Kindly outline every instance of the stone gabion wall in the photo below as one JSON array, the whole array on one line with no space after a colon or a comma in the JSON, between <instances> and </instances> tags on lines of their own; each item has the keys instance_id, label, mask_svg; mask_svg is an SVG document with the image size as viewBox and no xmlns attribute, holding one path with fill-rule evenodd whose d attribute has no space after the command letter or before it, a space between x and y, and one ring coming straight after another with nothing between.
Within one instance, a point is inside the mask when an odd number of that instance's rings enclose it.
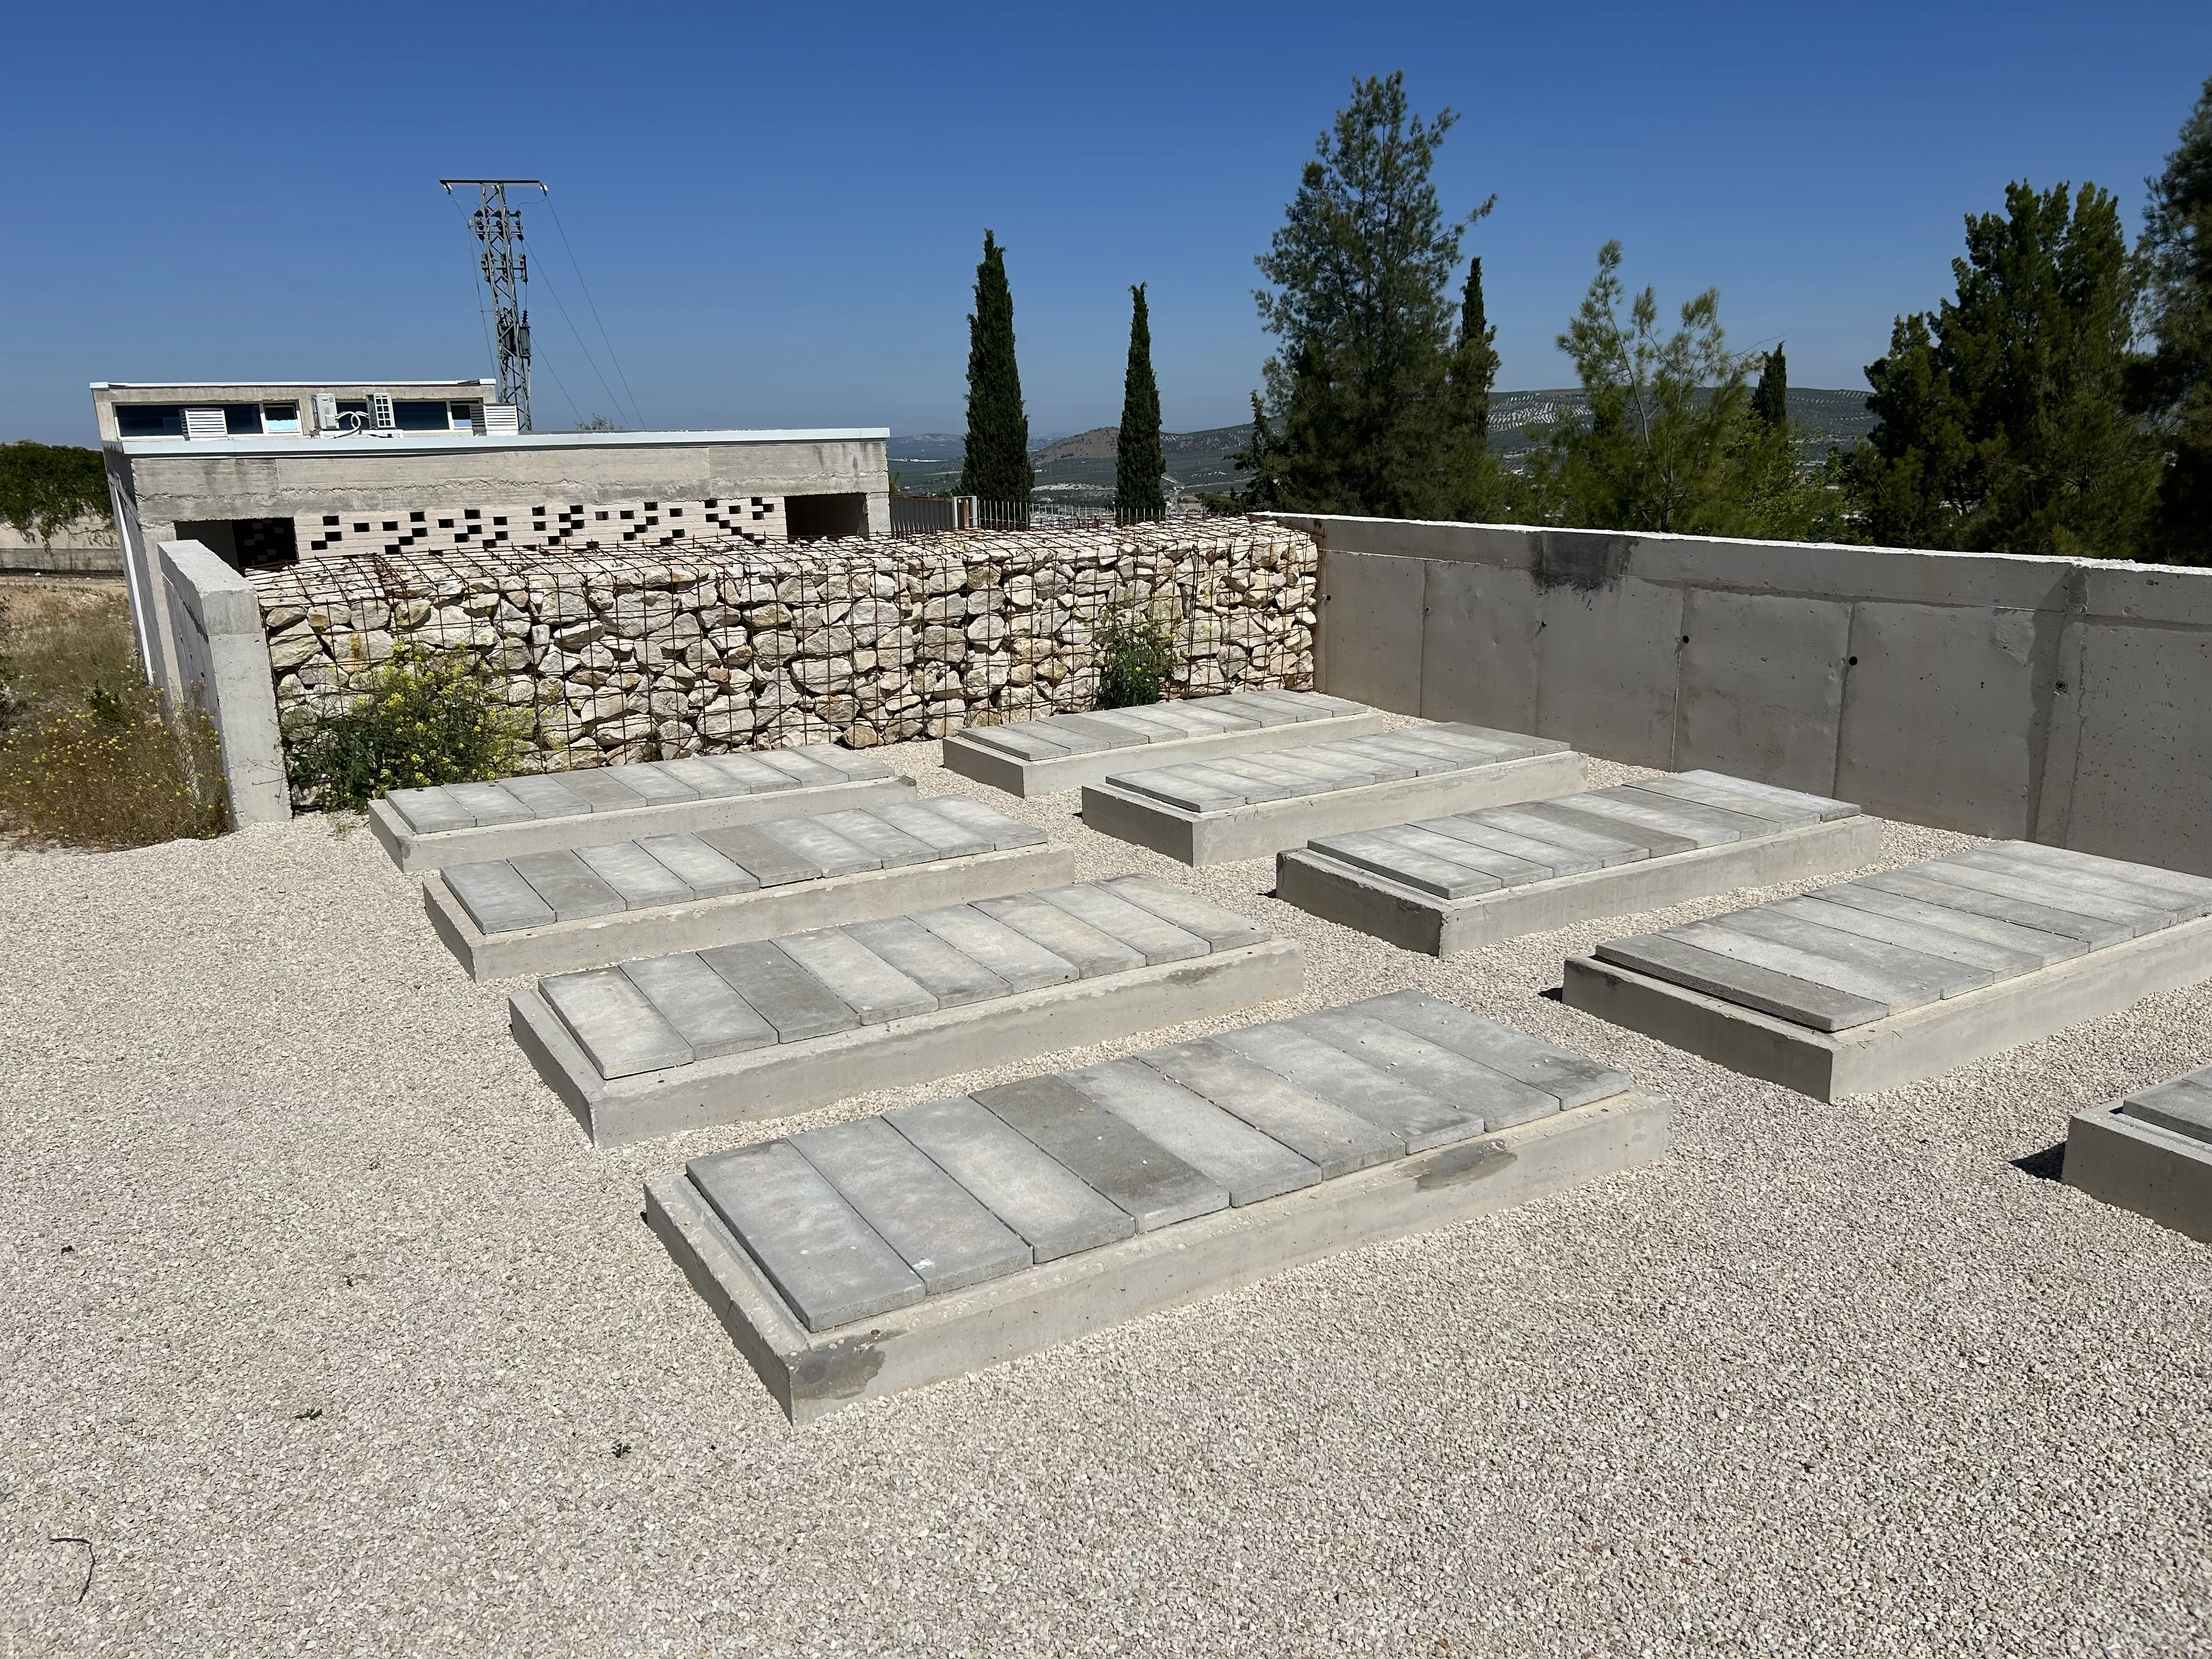
<instances>
[{"instance_id":1,"label":"stone gabion wall","mask_svg":"<svg viewBox=\"0 0 2212 1659\"><path fill-rule=\"evenodd\" d=\"M380 555L317 558L257 579L280 716L343 704L359 677L404 645L471 651L486 664L532 731L535 763L548 769L691 753L834 741L860 747L1093 706L1098 676L1092 629L1109 608L1146 606L1170 625L1179 650L1171 696L1200 696L1237 688L1306 688L1313 684L1318 551L1307 533L1249 520L1201 520L1131 527L964 533L874 542L842 540L776 549L738 544L672 555L517 548L392 558Z\"/></svg>"}]
</instances>

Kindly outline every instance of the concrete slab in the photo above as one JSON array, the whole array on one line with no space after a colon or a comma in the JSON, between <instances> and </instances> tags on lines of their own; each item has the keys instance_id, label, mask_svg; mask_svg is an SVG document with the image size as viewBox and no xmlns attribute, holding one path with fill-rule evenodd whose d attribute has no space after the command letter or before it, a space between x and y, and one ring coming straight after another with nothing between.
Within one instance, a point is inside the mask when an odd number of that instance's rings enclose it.
<instances>
[{"instance_id":1,"label":"concrete slab","mask_svg":"<svg viewBox=\"0 0 2212 1659\"><path fill-rule=\"evenodd\" d=\"M1270 939L1152 966L1129 952L1130 967L939 1008L933 995L846 933L829 930L704 951L697 955L780 1036L778 1043L699 1058L633 983L642 964L599 975L618 982L634 1002L605 990L592 975L556 976L510 998L510 1028L537 1069L600 1145L799 1110L869 1088L916 1082L1251 1006L1297 991L1303 981L1303 957L1295 943ZM570 1003L564 1018L552 1011L556 994Z\"/></svg>"},{"instance_id":2,"label":"concrete slab","mask_svg":"<svg viewBox=\"0 0 2212 1659\"><path fill-rule=\"evenodd\" d=\"M1191 778L1188 769L1152 768L1148 750L1143 769L1126 770L1083 790L1082 813L1085 826L1198 866L1275 853L1330 834L1368 830L1417 819L1571 793L1583 785L1583 759L1555 741L1466 729L1478 738L1501 741L1503 758L1486 758L1474 748L1445 749L1425 760L1384 749L1375 738L1282 752L1268 763L1278 769L1319 762L1310 787L1296 794L1254 799L1223 779Z\"/></svg>"},{"instance_id":3,"label":"concrete slab","mask_svg":"<svg viewBox=\"0 0 2212 1659\"><path fill-rule=\"evenodd\" d=\"M793 1421L806 1423L857 1401L945 1380L1151 1312L1200 1300L1325 1256L1530 1201L1660 1158L1668 1146L1669 1109L1666 1102L1626 1089L1606 1098L1464 1144L1407 1156L1137 1233L1128 1214L1076 1182L1102 1207L1091 1212L1091 1241L1002 1274L823 1329L779 1288L779 1280L688 1173L671 1173L646 1183L647 1219ZM1074 1180L1066 1168L972 1101L962 1098L887 1114L887 1121L989 1207L1036 1213L1030 1224L1048 1237L1079 1236L1077 1226L1052 1227L1060 1207L1079 1200L1064 1184L1039 1198L1039 1185Z\"/></svg>"},{"instance_id":4,"label":"concrete slab","mask_svg":"<svg viewBox=\"0 0 2212 1659\"><path fill-rule=\"evenodd\" d=\"M2142 1215L2198 1241L2212 1242L2212 1066L2076 1115L2070 1122L2063 1168L2065 1182L2104 1201Z\"/></svg>"},{"instance_id":5,"label":"concrete slab","mask_svg":"<svg viewBox=\"0 0 2212 1659\"><path fill-rule=\"evenodd\" d=\"M1382 714L1361 705L1309 692L1237 693L1184 702L1049 718L1016 725L975 728L951 734L943 742L944 763L952 771L1024 798L1101 782L1141 755L1142 764L1162 767L1222 757L1255 754L1379 731L1385 726Z\"/></svg>"},{"instance_id":6,"label":"concrete slab","mask_svg":"<svg viewBox=\"0 0 2212 1659\"><path fill-rule=\"evenodd\" d=\"M746 793L704 795L652 763L557 774L561 788L587 804L590 811L539 814L499 784L450 786L441 790L398 793L372 803L367 815L371 831L403 872L422 872L453 865L512 859L519 855L668 835L695 834L722 826L915 800L913 781L865 759L832 765L811 758L806 751L788 750L744 757L768 780ZM454 792L468 791L477 807L465 805ZM512 804L511 818L498 803Z\"/></svg>"},{"instance_id":7,"label":"concrete slab","mask_svg":"<svg viewBox=\"0 0 2212 1659\"><path fill-rule=\"evenodd\" d=\"M830 876L754 824L639 843L679 884L665 901L630 906L574 851L528 855L514 860L453 866L425 878L422 900L433 927L477 981L607 966L650 954L695 950L892 916L1063 884L1075 875L1072 852L1048 842L1000 851L916 803L908 822L928 818L975 852ZM528 884L490 911L496 926L488 926L459 890L467 882L504 881L501 871ZM525 895L538 901L543 912L529 910Z\"/></svg>"},{"instance_id":8,"label":"concrete slab","mask_svg":"<svg viewBox=\"0 0 2212 1659\"><path fill-rule=\"evenodd\" d=\"M1999 953L1952 950L1936 955L1856 934L1847 948L1800 931L1796 945L1781 945L1778 919L1803 916L1807 901L1784 901L1718 920L1605 945L1566 963L1563 995L1567 1004L1824 1101L1901 1085L2127 1006L2142 996L2212 978L2212 916L2181 920L2130 936L2108 923L2096 941L2062 937L2078 954L2007 949ZM1869 892L1893 896L1900 876L1919 903L1909 919L1918 927L1956 927L1960 939L2007 946L2034 931L2005 916L1993 936L1988 902L2018 915L2063 920L2071 914L1940 878L1973 868L1935 860L1887 876L1820 890L1811 897L1820 905L1850 905ZM1761 949L1723 955L1747 926L1762 929ZM2057 894L2070 904L2087 902L2075 892ZM1989 981L1969 989L1960 973Z\"/></svg>"},{"instance_id":9,"label":"concrete slab","mask_svg":"<svg viewBox=\"0 0 2212 1659\"><path fill-rule=\"evenodd\" d=\"M1734 890L1830 873L1869 863L1880 853L1880 821L1857 815L1762 820L1766 828L1708 846L1657 852L1626 839L1636 832L1623 823L1608 840L1565 823L1536 817L1534 807L1483 810L1398 828L1470 840L1457 866L1433 858L1440 843L1380 830L1367 833L1382 840L1327 836L1277 856L1276 896L1287 903L1406 949L1443 957L1606 915L1628 915ZM1479 870L1472 863L1485 844L1498 854ZM1591 799L1585 795L1564 797L1546 807Z\"/></svg>"}]
</instances>

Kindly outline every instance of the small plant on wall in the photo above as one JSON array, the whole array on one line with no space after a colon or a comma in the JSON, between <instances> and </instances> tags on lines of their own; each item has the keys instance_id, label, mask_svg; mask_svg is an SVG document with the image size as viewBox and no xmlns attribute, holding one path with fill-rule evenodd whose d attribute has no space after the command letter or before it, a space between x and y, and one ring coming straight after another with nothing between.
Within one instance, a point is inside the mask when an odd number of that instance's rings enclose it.
<instances>
[{"instance_id":1,"label":"small plant on wall","mask_svg":"<svg viewBox=\"0 0 2212 1659\"><path fill-rule=\"evenodd\" d=\"M1159 702L1176 664L1171 619L1156 601L1141 602L1124 597L1109 603L1092 631L1100 664L1097 708L1108 708Z\"/></svg>"},{"instance_id":2,"label":"small plant on wall","mask_svg":"<svg viewBox=\"0 0 2212 1659\"><path fill-rule=\"evenodd\" d=\"M358 811L392 790L495 779L517 771L525 746L526 724L497 699L495 682L473 654L402 644L381 665L357 672L349 692L295 712L285 723L286 744L293 784L325 809Z\"/></svg>"}]
</instances>

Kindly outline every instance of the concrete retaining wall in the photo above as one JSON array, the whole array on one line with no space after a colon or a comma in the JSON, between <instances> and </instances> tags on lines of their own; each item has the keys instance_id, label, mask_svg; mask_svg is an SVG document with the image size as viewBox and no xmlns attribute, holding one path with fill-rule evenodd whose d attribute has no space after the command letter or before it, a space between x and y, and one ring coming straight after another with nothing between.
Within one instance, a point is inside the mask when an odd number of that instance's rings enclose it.
<instances>
[{"instance_id":1,"label":"concrete retaining wall","mask_svg":"<svg viewBox=\"0 0 2212 1659\"><path fill-rule=\"evenodd\" d=\"M240 825L289 819L291 811L257 594L249 581L197 542L160 543L149 575L154 600L146 642L151 678L167 698L180 707L198 702L216 723L234 823Z\"/></svg>"},{"instance_id":2,"label":"concrete retaining wall","mask_svg":"<svg viewBox=\"0 0 2212 1659\"><path fill-rule=\"evenodd\" d=\"M252 579L269 642L261 672L283 710L342 703L358 675L406 643L476 652L503 684L505 698L530 725L538 764L548 768L831 740L860 747L1093 706L1098 670L1091 629L1115 600L1148 600L1170 618L1180 655L1172 695L1311 685L1317 552L1309 536L1279 526L1240 520L1200 520L1132 528L961 533L882 542L845 540L787 549L738 545L686 554L520 550L319 558Z\"/></svg>"},{"instance_id":3,"label":"concrete retaining wall","mask_svg":"<svg viewBox=\"0 0 2212 1659\"><path fill-rule=\"evenodd\" d=\"M2212 571L2107 562L1281 514L1275 521L1310 532L1322 547L1318 689L1428 719L1462 720L1553 737L1606 758L1675 769L1705 767L1851 801L1885 817L2212 873Z\"/></svg>"}]
</instances>

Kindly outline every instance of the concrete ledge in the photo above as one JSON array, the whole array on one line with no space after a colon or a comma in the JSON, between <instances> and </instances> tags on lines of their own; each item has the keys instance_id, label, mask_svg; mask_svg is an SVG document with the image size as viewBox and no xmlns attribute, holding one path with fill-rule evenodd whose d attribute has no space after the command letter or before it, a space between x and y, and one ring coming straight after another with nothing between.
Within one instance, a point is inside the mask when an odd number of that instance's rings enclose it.
<instances>
[{"instance_id":1,"label":"concrete ledge","mask_svg":"<svg viewBox=\"0 0 2212 1659\"><path fill-rule=\"evenodd\" d=\"M2071 1121L2064 1154L2063 1181L2100 1200L2142 1215L2198 1241L2212 1242L2212 1146L2122 1115L2118 1100L2076 1115Z\"/></svg>"},{"instance_id":2,"label":"concrete ledge","mask_svg":"<svg viewBox=\"0 0 2212 1659\"><path fill-rule=\"evenodd\" d=\"M1372 935L1403 949L1440 957L1485 947L1499 941L1599 917L1631 914L1727 892L1856 868L1880 855L1881 822L1863 816L1790 828L1761 839L1710 847L1453 900L1444 900L1302 848L1278 854L1276 896L1309 913Z\"/></svg>"},{"instance_id":3,"label":"concrete ledge","mask_svg":"<svg viewBox=\"0 0 2212 1659\"><path fill-rule=\"evenodd\" d=\"M372 803L367 815L370 830L402 871L415 873L458 865L664 835L689 833L722 826L906 802L918 799L913 779L901 776L739 795L714 796L647 806L428 833L416 832L383 799Z\"/></svg>"},{"instance_id":4,"label":"concrete ledge","mask_svg":"<svg viewBox=\"0 0 2212 1659\"><path fill-rule=\"evenodd\" d=\"M1072 883L1077 878L1072 850L1047 843L766 887L716 897L489 934L483 933L436 872L422 884L425 908L434 931L477 981L565 972L901 915Z\"/></svg>"},{"instance_id":5,"label":"concrete ledge","mask_svg":"<svg viewBox=\"0 0 2212 1659\"><path fill-rule=\"evenodd\" d=\"M510 997L510 1030L539 1073L602 1147L702 1127L786 1115L877 1088L918 1083L1235 1011L1299 993L1304 982L1303 951L1293 941L1268 940L1191 959L1129 970L610 1081L604 1080L535 988Z\"/></svg>"},{"instance_id":6,"label":"concrete ledge","mask_svg":"<svg viewBox=\"0 0 2212 1659\"><path fill-rule=\"evenodd\" d=\"M1081 816L1088 829L1159 852L1194 866L1267 855L1302 845L1316 836L1577 793L1586 787L1583 757L1571 750L1535 755L1474 767L1204 813L1193 812L1108 783L1083 788Z\"/></svg>"},{"instance_id":7,"label":"concrete ledge","mask_svg":"<svg viewBox=\"0 0 2212 1659\"><path fill-rule=\"evenodd\" d=\"M1104 781L1109 775L1140 766L1170 766L1213 757L1252 754L1316 744L1382 730L1389 721L1383 714L1370 712L1145 744L1048 760L1023 762L954 732L942 741L943 763L948 770L1024 798Z\"/></svg>"},{"instance_id":8,"label":"concrete ledge","mask_svg":"<svg viewBox=\"0 0 2212 1659\"><path fill-rule=\"evenodd\" d=\"M1565 965L1563 1000L1573 1007L1706 1058L1726 1067L1824 1101L1901 1086L2129 1006L2144 996L2212 978L2212 918L2204 916L2017 977L1834 1033L1820 1032L1589 957L1569 957Z\"/></svg>"},{"instance_id":9,"label":"concrete ledge","mask_svg":"<svg viewBox=\"0 0 2212 1659\"><path fill-rule=\"evenodd\" d=\"M1160 1229L904 1309L866 1328L817 1335L805 1331L682 1174L658 1176L646 1184L646 1218L792 1421L805 1424L859 1401L933 1383L1059 1344L1142 1315L1201 1300L1315 1260L1522 1204L1660 1158L1669 1145L1669 1107L1664 1100L1632 1092L1264 1200Z\"/></svg>"}]
</instances>

